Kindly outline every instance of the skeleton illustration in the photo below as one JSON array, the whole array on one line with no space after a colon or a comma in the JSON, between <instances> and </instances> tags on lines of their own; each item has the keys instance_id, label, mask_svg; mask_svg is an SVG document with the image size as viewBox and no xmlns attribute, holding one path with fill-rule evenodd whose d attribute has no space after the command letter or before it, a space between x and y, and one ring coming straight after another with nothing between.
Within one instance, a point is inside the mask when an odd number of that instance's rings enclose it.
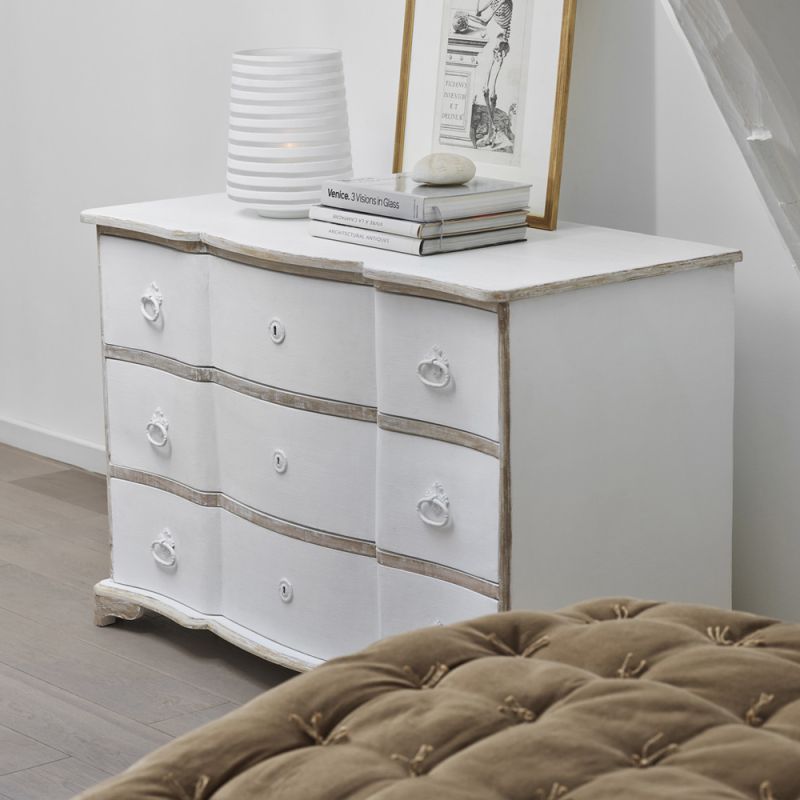
<instances>
[{"instance_id":1,"label":"skeleton illustration","mask_svg":"<svg viewBox=\"0 0 800 800\"><path fill-rule=\"evenodd\" d=\"M493 60L488 73L483 93L488 113L488 120L489 130L486 142L491 146L496 141L498 129L496 116L497 108L497 82L505 60L510 52L510 41L513 10L513 0L489 0L483 3L478 0L477 13L471 20L486 28L493 19L501 27L493 54ZM482 16L488 11L488 16Z\"/></svg>"}]
</instances>

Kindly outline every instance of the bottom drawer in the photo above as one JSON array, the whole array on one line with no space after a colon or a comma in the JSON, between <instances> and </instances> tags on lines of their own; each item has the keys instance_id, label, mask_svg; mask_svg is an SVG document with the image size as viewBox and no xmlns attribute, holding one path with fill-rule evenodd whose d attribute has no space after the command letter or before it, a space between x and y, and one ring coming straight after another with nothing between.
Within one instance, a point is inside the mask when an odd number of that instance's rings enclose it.
<instances>
[{"instance_id":1,"label":"bottom drawer","mask_svg":"<svg viewBox=\"0 0 800 800\"><path fill-rule=\"evenodd\" d=\"M225 512L223 516L223 609L227 618L283 645L321 659L329 659L360 649L378 638L378 627L376 563L373 558L310 544L263 529Z\"/></svg>"},{"instance_id":2,"label":"bottom drawer","mask_svg":"<svg viewBox=\"0 0 800 800\"><path fill-rule=\"evenodd\" d=\"M194 504L161 490L113 478L110 483L112 530L112 561L113 577L116 582L162 594L202 613L221 614L220 565L220 510Z\"/></svg>"},{"instance_id":3,"label":"bottom drawer","mask_svg":"<svg viewBox=\"0 0 800 800\"><path fill-rule=\"evenodd\" d=\"M384 566L378 566L378 578L381 615L380 636L385 637L424 627L449 624L497 612L498 604L496 600L457 585L429 577Z\"/></svg>"}]
</instances>

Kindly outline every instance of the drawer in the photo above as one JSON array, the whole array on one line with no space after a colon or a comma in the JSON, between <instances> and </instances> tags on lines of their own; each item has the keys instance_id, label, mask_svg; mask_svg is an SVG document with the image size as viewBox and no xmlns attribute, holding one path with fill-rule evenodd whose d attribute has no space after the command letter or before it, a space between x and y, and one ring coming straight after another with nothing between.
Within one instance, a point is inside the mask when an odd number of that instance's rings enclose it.
<instances>
[{"instance_id":1,"label":"drawer","mask_svg":"<svg viewBox=\"0 0 800 800\"><path fill-rule=\"evenodd\" d=\"M432 422L467 431L498 441L498 408L499 386L498 357L498 319L495 313L451 303L381 292L376 292L376 340L379 408L382 413Z\"/></svg>"},{"instance_id":2,"label":"drawer","mask_svg":"<svg viewBox=\"0 0 800 800\"><path fill-rule=\"evenodd\" d=\"M223 607L225 617L263 636L317 658L328 659L360 649L378 638L376 567L374 558L314 545L276 534L226 513L223 517Z\"/></svg>"},{"instance_id":3,"label":"drawer","mask_svg":"<svg viewBox=\"0 0 800 800\"><path fill-rule=\"evenodd\" d=\"M106 360L108 415L107 419L109 456L113 464L169 477L201 491L219 491L217 466L218 457L212 384L195 383L156 369L115 360Z\"/></svg>"},{"instance_id":4,"label":"drawer","mask_svg":"<svg viewBox=\"0 0 800 800\"><path fill-rule=\"evenodd\" d=\"M166 247L112 236L101 236L99 245L103 304L103 338L106 343L158 353L195 365L210 365L211 343L209 323L208 256L183 253Z\"/></svg>"},{"instance_id":5,"label":"drawer","mask_svg":"<svg viewBox=\"0 0 800 800\"><path fill-rule=\"evenodd\" d=\"M498 581L499 479L499 461L495 458L465 447L411 435L378 430L378 465L376 538L380 549L423 559L454 568L493 581Z\"/></svg>"},{"instance_id":6,"label":"drawer","mask_svg":"<svg viewBox=\"0 0 800 800\"><path fill-rule=\"evenodd\" d=\"M112 511L112 557L113 579L119 583L155 592L184 604L199 612L209 614L221 614L220 534L220 510L202 507L160 490L112 478L110 482L110 495Z\"/></svg>"},{"instance_id":7,"label":"drawer","mask_svg":"<svg viewBox=\"0 0 800 800\"><path fill-rule=\"evenodd\" d=\"M376 406L373 291L371 287L285 274L211 258L211 294L214 365L255 381L299 393L370 406Z\"/></svg>"},{"instance_id":8,"label":"drawer","mask_svg":"<svg viewBox=\"0 0 800 800\"><path fill-rule=\"evenodd\" d=\"M418 628L449 624L498 612L498 602L493 599L453 584L433 578L378 565L378 585L381 612L380 629L381 638L407 632Z\"/></svg>"},{"instance_id":9,"label":"drawer","mask_svg":"<svg viewBox=\"0 0 800 800\"><path fill-rule=\"evenodd\" d=\"M270 514L302 525L348 536L371 540L375 539L376 424L305 411L264 402L221 387L214 387L217 422L220 482L225 493L250 506Z\"/></svg>"},{"instance_id":10,"label":"drawer","mask_svg":"<svg viewBox=\"0 0 800 800\"><path fill-rule=\"evenodd\" d=\"M195 382L149 367L111 360L107 361L109 440L111 463L168 477L202 491L221 491L233 499L268 514L305 526L374 541L376 424L299 410L262 401L214 384ZM163 431L158 425L167 426L167 443L162 447L152 444L148 436L160 442ZM148 423L155 420L155 425L148 434Z\"/></svg>"}]
</instances>

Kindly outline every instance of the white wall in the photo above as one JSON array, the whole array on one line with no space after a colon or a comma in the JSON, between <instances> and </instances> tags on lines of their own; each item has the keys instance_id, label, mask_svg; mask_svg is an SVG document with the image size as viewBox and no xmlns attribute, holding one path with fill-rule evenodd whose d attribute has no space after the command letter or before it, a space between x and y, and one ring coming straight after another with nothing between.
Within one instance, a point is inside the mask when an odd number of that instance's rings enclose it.
<instances>
[{"instance_id":1,"label":"white wall","mask_svg":"<svg viewBox=\"0 0 800 800\"><path fill-rule=\"evenodd\" d=\"M644 3L639 0L580 0L561 215L576 220L734 246L745 251L745 261L737 269L737 345L735 415L734 599L737 607L785 618L800 619L800 494L795 485L800 468L800 284L791 257L684 38L673 25L660 2ZM782 33L780 23L771 15L761 23L771 49ZM642 17L637 35L628 26L636 16ZM649 31L643 5L653 13ZM785 42L774 50L786 58ZM795 29L788 25L788 40Z\"/></svg>"},{"instance_id":2,"label":"white wall","mask_svg":"<svg viewBox=\"0 0 800 800\"><path fill-rule=\"evenodd\" d=\"M356 169L367 172L390 169L403 7L403 0L348 0L345 4L298 0L287 3L264 0L139 0L125 3L91 0L57 3L50 0L4 0L0 7L0 182L0 238L3 244L0 266L0 439L98 470L104 466L99 317L94 232L77 220L81 208L163 197L224 190L229 60L233 49L299 44L341 47L345 53Z\"/></svg>"}]
</instances>

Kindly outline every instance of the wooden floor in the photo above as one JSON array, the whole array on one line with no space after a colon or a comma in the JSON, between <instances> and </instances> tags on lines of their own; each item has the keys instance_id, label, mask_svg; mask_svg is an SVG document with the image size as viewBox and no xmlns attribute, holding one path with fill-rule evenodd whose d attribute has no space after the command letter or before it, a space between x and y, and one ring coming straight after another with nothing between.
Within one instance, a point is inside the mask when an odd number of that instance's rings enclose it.
<instances>
[{"instance_id":1,"label":"wooden floor","mask_svg":"<svg viewBox=\"0 0 800 800\"><path fill-rule=\"evenodd\" d=\"M109 574L105 479L0 444L0 800L62 800L122 769L170 739L222 715L291 676L289 672L246 654L206 632L192 632L154 616L99 629L92 624L92 585Z\"/></svg>"}]
</instances>

